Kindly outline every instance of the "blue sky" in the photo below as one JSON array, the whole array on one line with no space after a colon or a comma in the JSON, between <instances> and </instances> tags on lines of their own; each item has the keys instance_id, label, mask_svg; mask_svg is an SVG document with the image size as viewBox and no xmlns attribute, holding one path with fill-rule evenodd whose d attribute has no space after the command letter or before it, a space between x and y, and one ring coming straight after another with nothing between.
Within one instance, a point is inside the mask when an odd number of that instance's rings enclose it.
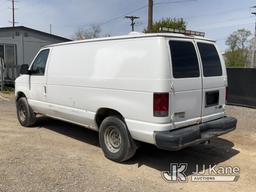
<instances>
[{"instance_id":1,"label":"blue sky","mask_svg":"<svg viewBox=\"0 0 256 192\"><path fill-rule=\"evenodd\" d=\"M16 19L19 23L16 25L22 25L44 31L49 32L49 27L52 23L52 30L54 34L70 38L78 28L88 28L93 24L100 25L103 33L112 35L110 36L127 34L130 30L129 21L123 18L126 13L131 13L128 15L135 15L140 17L136 26L136 31L142 31L147 24L147 0L63 0L19 0L16 4ZM187 29L197 30L206 32L206 36L216 40L222 52L226 49L225 42L228 35L234 31L241 28L245 28L254 32L254 23L256 17L251 14L251 6L256 5L256 1L250 0L154 0L154 21L166 17L174 17L178 18L183 17L187 24ZM10 6L11 8L11 2L7 0L0 0L0 27L10 26L11 14Z\"/></svg>"}]
</instances>

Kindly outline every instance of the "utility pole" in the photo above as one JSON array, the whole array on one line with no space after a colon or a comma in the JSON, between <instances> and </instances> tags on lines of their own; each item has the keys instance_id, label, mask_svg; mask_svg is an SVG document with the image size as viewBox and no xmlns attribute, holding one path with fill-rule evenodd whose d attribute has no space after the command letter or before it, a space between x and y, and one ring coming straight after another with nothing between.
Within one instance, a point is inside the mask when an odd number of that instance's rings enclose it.
<instances>
[{"instance_id":1,"label":"utility pole","mask_svg":"<svg viewBox=\"0 0 256 192\"><path fill-rule=\"evenodd\" d=\"M12 7L10 8L12 11L12 21L8 21L12 24L13 30L13 39L15 35L15 25L17 22L15 20L15 9L16 11L15 2L17 1L13 0L10 0L12 5Z\"/></svg>"},{"instance_id":2,"label":"utility pole","mask_svg":"<svg viewBox=\"0 0 256 192\"><path fill-rule=\"evenodd\" d=\"M152 32L153 20L153 0L148 0L148 23L147 32L150 33Z\"/></svg>"},{"instance_id":3,"label":"utility pole","mask_svg":"<svg viewBox=\"0 0 256 192\"><path fill-rule=\"evenodd\" d=\"M8 21L12 24L13 29L14 28L16 23L17 23L15 20L15 9L16 11L15 2L17 1L13 0L10 0L12 4L12 7L10 8L12 11L12 21Z\"/></svg>"},{"instance_id":4,"label":"utility pole","mask_svg":"<svg viewBox=\"0 0 256 192\"><path fill-rule=\"evenodd\" d=\"M15 11L14 2L15 4L14 0L12 0L12 24L14 28L15 26Z\"/></svg>"},{"instance_id":5,"label":"utility pole","mask_svg":"<svg viewBox=\"0 0 256 192\"><path fill-rule=\"evenodd\" d=\"M255 67L255 63L254 65L255 61L255 48L256 44L255 46L256 42L256 22L255 22L254 37L253 41L251 42L253 43L252 48L252 53L251 64L251 68ZM256 12L252 12L250 13L256 16ZM254 8L256 8L256 6L251 7Z\"/></svg>"},{"instance_id":6,"label":"utility pole","mask_svg":"<svg viewBox=\"0 0 256 192\"><path fill-rule=\"evenodd\" d=\"M137 19L139 19L139 17L135 16L126 16L124 17L131 20L131 23L132 31L134 31L135 21Z\"/></svg>"},{"instance_id":7,"label":"utility pole","mask_svg":"<svg viewBox=\"0 0 256 192\"><path fill-rule=\"evenodd\" d=\"M50 34L52 34L52 24L50 24Z\"/></svg>"},{"instance_id":8,"label":"utility pole","mask_svg":"<svg viewBox=\"0 0 256 192\"><path fill-rule=\"evenodd\" d=\"M11 0L12 6L11 8L12 12L12 21L9 22L12 23L12 27L15 27L15 25L17 22L15 20L15 9L16 11L15 3L16 1L15 0Z\"/></svg>"}]
</instances>

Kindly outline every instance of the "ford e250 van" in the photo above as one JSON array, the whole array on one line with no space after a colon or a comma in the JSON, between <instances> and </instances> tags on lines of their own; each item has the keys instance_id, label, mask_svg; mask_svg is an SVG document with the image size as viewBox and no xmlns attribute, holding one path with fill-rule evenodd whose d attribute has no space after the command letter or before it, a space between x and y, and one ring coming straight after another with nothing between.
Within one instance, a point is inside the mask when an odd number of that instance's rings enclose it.
<instances>
[{"instance_id":1,"label":"ford e250 van","mask_svg":"<svg viewBox=\"0 0 256 192\"><path fill-rule=\"evenodd\" d=\"M22 64L21 75L16 80L15 89L18 120L22 126L28 127L34 125L38 114L47 116L81 125L99 132L99 142L105 156L114 161L121 162L133 157L140 141L155 145L159 148L169 150L179 150L185 147L206 142L212 138L234 130L237 122L235 118L226 116L225 111L225 105L227 78L224 61L214 41L191 34L158 33L156 34L135 34L126 36L77 41L46 46L40 50L30 66Z\"/></svg>"}]
</instances>

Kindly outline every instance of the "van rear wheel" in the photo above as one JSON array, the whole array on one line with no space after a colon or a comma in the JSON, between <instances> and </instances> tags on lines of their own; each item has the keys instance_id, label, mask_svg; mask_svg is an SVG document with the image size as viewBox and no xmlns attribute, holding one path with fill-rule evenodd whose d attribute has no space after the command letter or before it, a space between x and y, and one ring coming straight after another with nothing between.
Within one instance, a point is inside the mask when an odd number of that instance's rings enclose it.
<instances>
[{"instance_id":1,"label":"van rear wheel","mask_svg":"<svg viewBox=\"0 0 256 192\"><path fill-rule=\"evenodd\" d=\"M17 112L17 116L19 121L22 126L26 127L30 127L34 125L36 121L36 118L35 114L32 109L29 105L26 98L24 97L20 98L19 98L16 104Z\"/></svg>"},{"instance_id":2,"label":"van rear wheel","mask_svg":"<svg viewBox=\"0 0 256 192\"><path fill-rule=\"evenodd\" d=\"M121 119L115 116L112 116L105 118L101 124L99 132L99 142L105 156L106 157L111 160L118 162L122 162L127 160L134 156L134 155L136 151L136 145L134 141L131 137L126 125Z\"/></svg>"}]
</instances>

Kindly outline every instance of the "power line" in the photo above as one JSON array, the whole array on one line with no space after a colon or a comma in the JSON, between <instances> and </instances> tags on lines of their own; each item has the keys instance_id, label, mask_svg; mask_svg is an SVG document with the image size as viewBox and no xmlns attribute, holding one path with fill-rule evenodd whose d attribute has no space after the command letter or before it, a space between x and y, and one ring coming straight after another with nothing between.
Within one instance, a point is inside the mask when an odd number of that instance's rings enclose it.
<instances>
[{"instance_id":1,"label":"power line","mask_svg":"<svg viewBox=\"0 0 256 192\"><path fill-rule=\"evenodd\" d=\"M245 19L247 20L252 17L242 17L244 18L240 18L230 19L223 22L219 22L211 23L210 25L206 25L204 26L203 24L199 26L195 27L198 28L205 28L210 27L217 28L221 28L233 26L238 26L248 24L250 24L254 22L246 23L236 24L232 25L220 26L217 27L213 25L224 24L224 25L230 23L230 21L234 21L245 20Z\"/></svg>"},{"instance_id":2,"label":"power line","mask_svg":"<svg viewBox=\"0 0 256 192\"><path fill-rule=\"evenodd\" d=\"M233 12L237 12L242 10L249 9L249 7L246 7L242 8L234 9L230 9L223 11L218 11L214 13L209 14L205 14L193 16L183 18L186 20L188 20L196 18L200 18L204 17L213 16L215 17L216 15L220 16L218 15L225 15Z\"/></svg>"},{"instance_id":3,"label":"power line","mask_svg":"<svg viewBox=\"0 0 256 192\"><path fill-rule=\"evenodd\" d=\"M110 23L114 21L123 18L125 15L129 15L136 12L147 8L148 6L148 4L139 7L135 9L133 9L129 11L124 14L120 14L119 16L113 17L101 23L99 23L99 27L100 26ZM222 14L227 14L231 12L234 12L245 9L249 9L249 7L243 7L245 8L229 9L225 11L218 11L212 14L206 14L194 16L192 16L188 18L183 18L186 19L191 19L199 17L214 16ZM153 4L159 6L167 4L181 3L193 1L197 1L195 0L184 0L166 1L160 1L154 0L155 3ZM220 22L222 23L217 23L217 24L224 24L227 22ZM236 20L238 19L232 19L228 21ZM223 27L227 27L225 26L220 26L219 28ZM237 26L242 25L244 24L240 24ZM202 26L203 25L200 25L200 29ZM216 24L215 22L213 25ZM86 25L89 26L89 25L90 24ZM237 25L232 25L235 26Z\"/></svg>"},{"instance_id":4,"label":"power line","mask_svg":"<svg viewBox=\"0 0 256 192\"><path fill-rule=\"evenodd\" d=\"M185 2L194 1L194 2L198 0L179 0L175 1L166 1L160 2L156 3L158 2L154 3L154 5L158 5L171 4L181 3Z\"/></svg>"},{"instance_id":5,"label":"power line","mask_svg":"<svg viewBox=\"0 0 256 192\"><path fill-rule=\"evenodd\" d=\"M111 18L103 22L98 24L100 26L101 26L105 25L114 21L122 18L126 16L127 15L129 15L136 12L144 9L148 7L148 4L144 5L135 9L133 9L129 11L124 14L114 17ZM154 5L170 4L182 3L185 2L194 1L198 1L196 0L178 0L176 1L168 1L155 3Z\"/></svg>"},{"instance_id":6,"label":"power line","mask_svg":"<svg viewBox=\"0 0 256 192\"><path fill-rule=\"evenodd\" d=\"M99 24L99 26L101 26L111 22L118 19L125 17L125 16L133 13L146 8L147 6L148 5L143 5L145 6L142 6L138 8L132 10L128 12L127 12L124 14L111 18L108 20Z\"/></svg>"},{"instance_id":7,"label":"power line","mask_svg":"<svg viewBox=\"0 0 256 192\"><path fill-rule=\"evenodd\" d=\"M125 17L127 15L129 15L136 12L144 9L148 7L148 4L144 5L135 9L129 11L124 14L111 18L108 20L99 24L101 26L111 22L118 19ZM186 2L193 1L198 1L196 0L177 0L177 1L161 2L156 3L153 5L169 4L173 4Z\"/></svg>"},{"instance_id":8,"label":"power line","mask_svg":"<svg viewBox=\"0 0 256 192\"><path fill-rule=\"evenodd\" d=\"M239 7L241 8L231 9L230 9L222 11L218 11L214 13L209 14L195 15L197 16L184 17L185 20L190 20L194 18L200 18L210 16L214 16L222 14L222 15L232 13L230 12L235 12L247 9L249 9L249 7L241 7L243 8ZM192 1L199 1L197 0L179 0L175 1L166 1L154 3L154 5L160 5L167 4L180 3Z\"/></svg>"}]
</instances>

